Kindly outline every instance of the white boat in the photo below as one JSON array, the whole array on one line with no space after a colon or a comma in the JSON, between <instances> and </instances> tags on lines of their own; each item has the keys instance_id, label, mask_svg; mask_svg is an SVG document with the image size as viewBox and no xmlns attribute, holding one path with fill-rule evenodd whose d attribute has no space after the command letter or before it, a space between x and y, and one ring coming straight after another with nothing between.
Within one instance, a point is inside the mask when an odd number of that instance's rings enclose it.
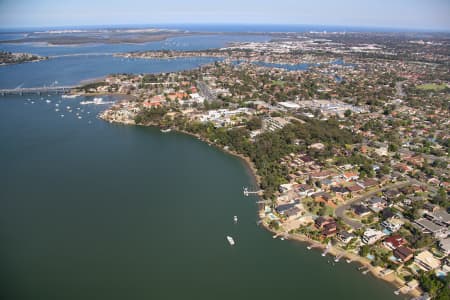
<instances>
[{"instance_id":1,"label":"white boat","mask_svg":"<svg viewBox=\"0 0 450 300\"><path fill-rule=\"evenodd\" d=\"M48 99L47 98L46 103L51 103L51 100Z\"/></svg>"},{"instance_id":2,"label":"white boat","mask_svg":"<svg viewBox=\"0 0 450 300\"><path fill-rule=\"evenodd\" d=\"M79 95L74 94L72 95L64 95L60 96L63 98L72 99L79 97Z\"/></svg>"},{"instance_id":3,"label":"white boat","mask_svg":"<svg viewBox=\"0 0 450 300\"><path fill-rule=\"evenodd\" d=\"M235 245L235 241L234 240L231 236L228 236L226 237L230 245L233 245L231 246Z\"/></svg>"},{"instance_id":4,"label":"white boat","mask_svg":"<svg viewBox=\"0 0 450 300\"><path fill-rule=\"evenodd\" d=\"M171 129L169 128L167 129L163 129L159 130L163 133L166 133L171 132Z\"/></svg>"},{"instance_id":5,"label":"white boat","mask_svg":"<svg viewBox=\"0 0 450 300\"><path fill-rule=\"evenodd\" d=\"M97 97L95 98L91 101L81 101L80 104L83 105L92 104L96 105L109 104L113 103L113 101L103 101L103 98Z\"/></svg>"},{"instance_id":6,"label":"white boat","mask_svg":"<svg viewBox=\"0 0 450 300\"><path fill-rule=\"evenodd\" d=\"M238 217L236 216L235 215L233 219L236 224L238 221Z\"/></svg>"}]
</instances>

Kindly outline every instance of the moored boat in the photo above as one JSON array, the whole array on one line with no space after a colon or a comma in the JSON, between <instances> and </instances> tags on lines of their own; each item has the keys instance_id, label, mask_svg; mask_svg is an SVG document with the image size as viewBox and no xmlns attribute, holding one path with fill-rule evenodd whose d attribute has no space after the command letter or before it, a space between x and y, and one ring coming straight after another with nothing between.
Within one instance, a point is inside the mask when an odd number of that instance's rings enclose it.
<instances>
[{"instance_id":1,"label":"moored boat","mask_svg":"<svg viewBox=\"0 0 450 300\"><path fill-rule=\"evenodd\" d=\"M231 246L235 245L235 241L234 240L231 236L228 236L226 237L230 245L233 245Z\"/></svg>"}]
</instances>

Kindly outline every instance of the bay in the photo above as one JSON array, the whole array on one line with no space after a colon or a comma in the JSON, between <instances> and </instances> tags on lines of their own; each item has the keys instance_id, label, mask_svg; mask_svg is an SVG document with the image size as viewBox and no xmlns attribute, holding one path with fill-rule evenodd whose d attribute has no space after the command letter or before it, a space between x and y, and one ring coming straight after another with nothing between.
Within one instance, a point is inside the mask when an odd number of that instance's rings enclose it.
<instances>
[{"instance_id":1,"label":"bay","mask_svg":"<svg viewBox=\"0 0 450 300\"><path fill-rule=\"evenodd\" d=\"M315 299L396 299L391 286L368 275L364 276L356 270L357 266L343 262L333 265L330 258L323 258L318 251L307 251L306 245L291 241L274 240L270 233L257 226L256 198L242 196L242 187L254 185L250 172L241 161L186 135L175 133L162 133L157 129L110 124L95 117L105 106L79 105L84 98L64 99L57 95L29 96L0 96L0 225L0 278L2 299L277 299L286 298ZM27 85L34 86L57 79L75 82L94 75L88 72L84 78L75 71L77 62L67 70L67 79L62 79L57 67L66 68L67 60L54 59L55 67L44 71L39 63L7 66L0 79L0 86L10 86L28 77ZM177 69L180 63L167 67L164 61L158 66L139 61L135 67L150 72ZM80 56L80 69L91 70L96 58ZM42 78L33 77L13 68L27 66L27 73L40 72ZM236 245L231 248L226 239L227 234L235 237ZM105 101L115 101L120 98L104 96ZM234 224L233 215L238 215L239 222ZM103 74L110 70L103 64Z\"/></svg>"}]
</instances>

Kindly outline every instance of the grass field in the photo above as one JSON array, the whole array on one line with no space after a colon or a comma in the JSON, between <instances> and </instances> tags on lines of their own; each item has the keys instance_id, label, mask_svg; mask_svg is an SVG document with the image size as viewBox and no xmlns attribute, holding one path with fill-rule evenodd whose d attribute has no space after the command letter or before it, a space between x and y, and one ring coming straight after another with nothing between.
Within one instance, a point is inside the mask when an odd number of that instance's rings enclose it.
<instances>
[{"instance_id":1,"label":"grass field","mask_svg":"<svg viewBox=\"0 0 450 300\"><path fill-rule=\"evenodd\" d=\"M439 91L443 90L448 86L445 84L440 84L428 83L430 84L425 84L417 86L417 89L429 91Z\"/></svg>"}]
</instances>

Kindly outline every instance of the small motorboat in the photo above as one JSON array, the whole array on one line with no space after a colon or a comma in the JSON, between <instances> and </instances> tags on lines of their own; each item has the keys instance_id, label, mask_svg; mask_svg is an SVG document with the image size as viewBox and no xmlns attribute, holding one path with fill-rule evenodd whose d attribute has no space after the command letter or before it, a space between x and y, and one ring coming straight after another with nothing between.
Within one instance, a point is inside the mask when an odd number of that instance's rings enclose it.
<instances>
[{"instance_id":1,"label":"small motorboat","mask_svg":"<svg viewBox=\"0 0 450 300\"><path fill-rule=\"evenodd\" d=\"M231 246L235 245L235 241L234 240L231 236L228 236L226 237L230 245L233 245Z\"/></svg>"}]
</instances>

